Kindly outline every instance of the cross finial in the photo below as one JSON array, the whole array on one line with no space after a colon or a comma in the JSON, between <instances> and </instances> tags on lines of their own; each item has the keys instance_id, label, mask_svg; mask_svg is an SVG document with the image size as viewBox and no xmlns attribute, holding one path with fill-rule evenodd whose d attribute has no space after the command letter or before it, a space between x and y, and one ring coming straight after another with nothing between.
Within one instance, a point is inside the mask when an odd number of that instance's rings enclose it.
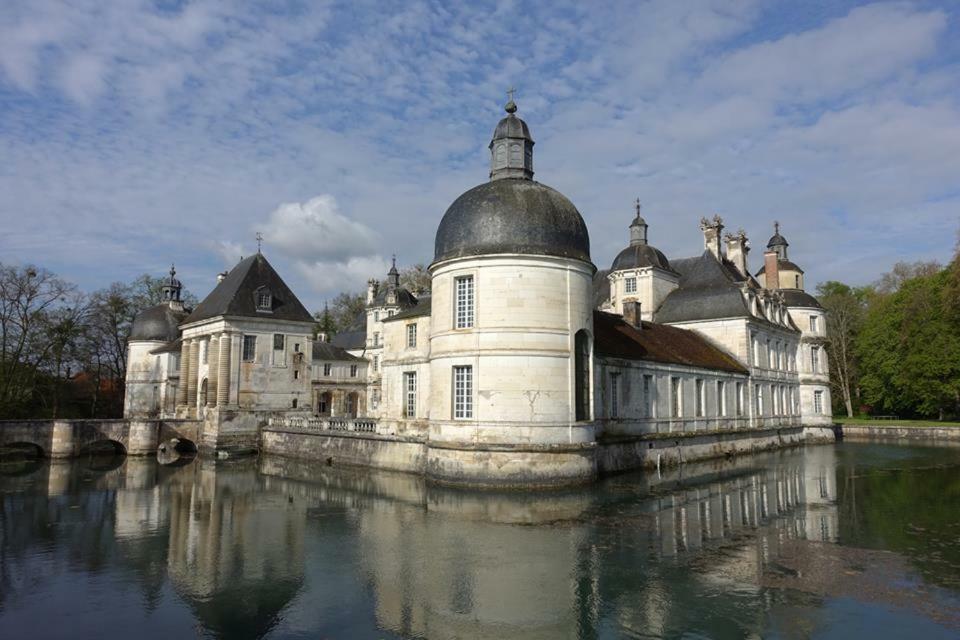
<instances>
[{"instance_id":1,"label":"cross finial","mask_svg":"<svg viewBox=\"0 0 960 640\"><path fill-rule=\"evenodd\" d=\"M396 254L393 254L392 257L392 267L395 268L396 266Z\"/></svg>"},{"instance_id":2,"label":"cross finial","mask_svg":"<svg viewBox=\"0 0 960 640\"><path fill-rule=\"evenodd\" d=\"M514 95L516 91L515 87L510 86L512 87L508 88L507 93L509 101L513 102L514 100Z\"/></svg>"},{"instance_id":3,"label":"cross finial","mask_svg":"<svg viewBox=\"0 0 960 640\"><path fill-rule=\"evenodd\" d=\"M642 206L639 198L636 198L635 203L635 208L637 217L641 216L640 215Z\"/></svg>"},{"instance_id":4,"label":"cross finial","mask_svg":"<svg viewBox=\"0 0 960 640\"><path fill-rule=\"evenodd\" d=\"M174 262L173 264L172 262L171 267L169 273L171 278L173 278L175 275L176 274Z\"/></svg>"},{"instance_id":5,"label":"cross finial","mask_svg":"<svg viewBox=\"0 0 960 640\"><path fill-rule=\"evenodd\" d=\"M506 112L511 115L517 111L517 106L514 100L514 95L516 91L514 87L510 87L507 91L507 94L509 99L508 103L504 107Z\"/></svg>"},{"instance_id":6,"label":"cross finial","mask_svg":"<svg viewBox=\"0 0 960 640\"><path fill-rule=\"evenodd\" d=\"M258 231L257 233L256 231L255 237L257 242L258 250L258 254L261 253L261 248L263 237L262 233Z\"/></svg>"},{"instance_id":7,"label":"cross finial","mask_svg":"<svg viewBox=\"0 0 960 640\"><path fill-rule=\"evenodd\" d=\"M779 233L780 223L777 221L774 222L775 234L777 234Z\"/></svg>"}]
</instances>

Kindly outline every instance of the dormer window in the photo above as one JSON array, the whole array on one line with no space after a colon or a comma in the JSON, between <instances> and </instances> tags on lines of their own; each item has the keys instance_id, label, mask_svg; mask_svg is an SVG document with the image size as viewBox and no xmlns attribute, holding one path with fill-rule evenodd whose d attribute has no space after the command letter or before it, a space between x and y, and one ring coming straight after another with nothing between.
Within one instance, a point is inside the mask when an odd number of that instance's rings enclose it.
<instances>
[{"instance_id":1,"label":"dormer window","mask_svg":"<svg viewBox=\"0 0 960 640\"><path fill-rule=\"evenodd\" d=\"M629 294L636 293L637 289L637 281L636 277L626 277L625 280L625 293Z\"/></svg>"},{"instance_id":2,"label":"dormer window","mask_svg":"<svg viewBox=\"0 0 960 640\"><path fill-rule=\"evenodd\" d=\"M265 287L260 287L255 292L255 301L257 312L272 312L273 303L271 291Z\"/></svg>"}]
</instances>

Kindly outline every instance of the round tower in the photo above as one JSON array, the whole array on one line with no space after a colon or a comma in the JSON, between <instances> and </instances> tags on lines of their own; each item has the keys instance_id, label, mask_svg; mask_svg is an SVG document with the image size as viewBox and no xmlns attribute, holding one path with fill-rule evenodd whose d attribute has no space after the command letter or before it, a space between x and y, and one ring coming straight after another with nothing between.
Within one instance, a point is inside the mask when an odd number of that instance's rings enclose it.
<instances>
[{"instance_id":1,"label":"round tower","mask_svg":"<svg viewBox=\"0 0 960 640\"><path fill-rule=\"evenodd\" d=\"M592 364L593 339L591 285L595 268L590 259L588 230L576 207L561 193L532 179L533 141L526 123L516 115L517 106L511 98L490 142L491 160L490 180L462 194L447 210L436 232L434 261L430 266L432 281L430 434L427 472L435 479L497 485L557 484L591 480L596 474L592 412Z\"/></svg>"}]
</instances>

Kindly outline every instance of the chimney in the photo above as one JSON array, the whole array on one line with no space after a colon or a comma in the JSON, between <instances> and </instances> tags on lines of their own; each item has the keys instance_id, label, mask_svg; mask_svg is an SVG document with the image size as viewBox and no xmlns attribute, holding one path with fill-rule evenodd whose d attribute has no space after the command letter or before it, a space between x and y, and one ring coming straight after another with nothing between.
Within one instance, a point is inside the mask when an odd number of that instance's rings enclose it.
<instances>
[{"instance_id":1,"label":"chimney","mask_svg":"<svg viewBox=\"0 0 960 640\"><path fill-rule=\"evenodd\" d=\"M721 242L721 233L723 229L722 219L719 215L715 215L711 221L706 218L702 218L700 227L704 235L704 241L705 249L709 250L720 261L723 257Z\"/></svg>"},{"instance_id":2,"label":"chimney","mask_svg":"<svg viewBox=\"0 0 960 640\"><path fill-rule=\"evenodd\" d=\"M623 317L626 322L637 329L642 329L641 312L641 302L634 300L628 300L623 303Z\"/></svg>"},{"instance_id":3,"label":"chimney","mask_svg":"<svg viewBox=\"0 0 960 640\"><path fill-rule=\"evenodd\" d=\"M369 305L373 302L377 294L378 286L378 281L373 279L368 280L367 295L366 303Z\"/></svg>"},{"instance_id":4,"label":"chimney","mask_svg":"<svg viewBox=\"0 0 960 640\"><path fill-rule=\"evenodd\" d=\"M329 341L328 333L321 331L316 334L317 335L315 339L318 342L325 343Z\"/></svg>"},{"instance_id":5,"label":"chimney","mask_svg":"<svg viewBox=\"0 0 960 640\"><path fill-rule=\"evenodd\" d=\"M224 271L217 274L217 282L218 284L222 282L228 275L228 271Z\"/></svg>"},{"instance_id":6,"label":"chimney","mask_svg":"<svg viewBox=\"0 0 960 640\"><path fill-rule=\"evenodd\" d=\"M747 262L747 255L750 249L747 237L742 229L735 234L728 234L724 237L726 244L726 253L727 257L736 267L744 277L749 277Z\"/></svg>"},{"instance_id":7,"label":"chimney","mask_svg":"<svg viewBox=\"0 0 960 640\"><path fill-rule=\"evenodd\" d=\"M775 290L780 288L779 276L778 255L774 250L769 250L764 253L764 268L765 288L771 290Z\"/></svg>"}]
</instances>

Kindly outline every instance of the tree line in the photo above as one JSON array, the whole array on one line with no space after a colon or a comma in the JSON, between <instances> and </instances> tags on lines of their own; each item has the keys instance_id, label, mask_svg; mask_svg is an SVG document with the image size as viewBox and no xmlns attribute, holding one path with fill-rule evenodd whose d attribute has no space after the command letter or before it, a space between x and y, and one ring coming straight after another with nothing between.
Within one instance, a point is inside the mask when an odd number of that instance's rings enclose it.
<instances>
[{"instance_id":1,"label":"tree line","mask_svg":"<svg viewBox=\"0 0 960 640\"><path fill-rule=\"evenodd\" d=\"M893 415L903 418L960 418L960 252L960 247L949 265L943 266L936 262L898 263L875 284L858 287L835 281L822 282L817 288L817 297L829 313L827 319L828 352L835 413L848 415Z\"/></svg>"},{"instance_id":2,"label":"tree line","mask_svg":"<svg viewBox=\"0 0 960 640\"><path fill-rule=\"evenodd\" d=\"M160 303L163 279L143 275L128 283L116 283L92 293L84 293L74 284L43 268L31 265L15 266L0 263L0 419L28 418L104 418L122 416L127 353L126 344L134 317L142 309ZM197 299L186 292L182 298L189 307Z\"/></svg>"}]
</instances>

